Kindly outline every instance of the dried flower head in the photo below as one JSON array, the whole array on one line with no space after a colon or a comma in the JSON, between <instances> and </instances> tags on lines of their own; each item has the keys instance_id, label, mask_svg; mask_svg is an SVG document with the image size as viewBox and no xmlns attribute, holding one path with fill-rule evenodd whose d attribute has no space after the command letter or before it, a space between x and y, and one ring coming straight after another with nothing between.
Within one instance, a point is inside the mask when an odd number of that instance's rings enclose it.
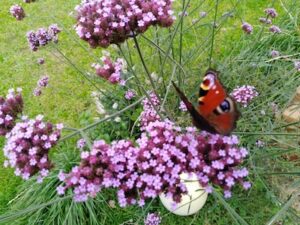
<instances>
[{"instance_id":1,"label":"dried flower head","mask_svg":"<svg viewBox=\"0 0 300 225\"><path fill-rule=\"evenodd\" d=\"M23 20L25 17L25 13L24 9L20 6L16 4L17 5L12 5L10 9L10 12L12 16L13 16L18 20Z\"/></svg>"},{"instance_id":2,"label":"dried flower head","mask_svg":"<svg viewBox=\"0 0 300 225\"><path fill-rule=\"evenodd\" d=\"M83 0L82 3L74 8L77 12L77 18L76 31L80 38L88 42L91 47L107 47L111 44L118 44L123 42L128 38L134 35L145 32L151 25L158 25L162 27L167 27L171 26L174 20L172 8L172 0L161 0L157 1L151 0L147 1L137 0L126 0L122 1L118 0L96 0L92 1Z\"/></svg>"}]
</instances>

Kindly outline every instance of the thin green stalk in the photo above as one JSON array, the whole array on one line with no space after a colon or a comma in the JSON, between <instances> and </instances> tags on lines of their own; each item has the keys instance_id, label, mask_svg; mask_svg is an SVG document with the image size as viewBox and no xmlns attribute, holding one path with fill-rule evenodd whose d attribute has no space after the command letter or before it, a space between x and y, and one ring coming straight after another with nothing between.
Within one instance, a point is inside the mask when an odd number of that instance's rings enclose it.
<instances>
[{"instance_id":1,"label":"thin green stalk","mask_svg":"<svg viewBox=\"0 0 300 225\"><path fill-rule=\"evenodd\" d=\"M182 15L183 17L180 24L180 31L179 35L180 33L179 40L179 63L181 66L182 62L182 53L183 45L182 47L183 43L183 35L182 30L183 32L184 19L183 19L185 15ZM182 85L181 72L180 70L178 73L178 81L179 87ZM182 3L182 11L184 10L185 6L185 0L183 0Z\"/></svg>"},{"instance_id":2,"label":"thin green stalk","mask_svg":"<svg viewBox=\"0 0 300 225\"><path fill-rule=\"evenodd\" d=\"M102 94L107 97L112 98L107 95L107 94L97 87L97 84L96 86L94 82L92 82L92 81L87 74L80 69L67 57L66 56L64 53L59 50L59 48L58 48L54 45L52 45L53 47L65 60L77 71L91 84Z\"/></svg>"},{"instance_id":3,"label":"thin green stalk","mask_svg":"<svg viewBox=\"0 0 300 225\"><path fill-rule=\"evenodd\" d=\"M216 0L215 11L214 18L213 29L212 33L211 44L209 58L209 68L211 68L212 60L213 51L214 45L215 33L216 23L218 10L219 0Z\"/></svg>"},{"instance_id":4,"label":"thin green stalk","mask_svg":"<svg viewBox=\"0 0 300 225\"><path fill-rule=\"evenodd\" d=\"M156 87L154 82L148 69L148 67L147 67L143 56L138 42L136 36L137 35L133 35L133 39L137 50L145 71L147 75L153 89L153 90L157 96L159 96L156 90Z\"/></svg>"},{"instance_id":5,"label":"thin green stalk","mask_svg":"<svg viewBox=\"0 0 300 225\"><path fill-rule=\"evenodd\" d=\"M290 207L295 201L299 196L299 192L297 192L293 194L289 199L277 213L266 223L266 225L270 225L275 224L276 220L277 221L285 215Z\"/></svg>"}]
</instances>

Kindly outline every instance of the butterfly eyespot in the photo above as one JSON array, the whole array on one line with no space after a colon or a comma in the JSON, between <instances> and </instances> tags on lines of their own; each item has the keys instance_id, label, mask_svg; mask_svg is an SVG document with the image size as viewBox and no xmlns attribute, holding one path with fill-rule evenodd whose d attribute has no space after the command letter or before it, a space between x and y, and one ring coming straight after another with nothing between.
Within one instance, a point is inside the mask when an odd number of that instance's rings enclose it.
<instances>
[{"instance_id":1,"label":"butterfly eyespot","mask_svg":"<svg viewBox=\"0 0 300 225\"><path fill-rule=\"evenodd\" d=\"M220 105L220 107L223 112L227 112L230 111L230 105L229 101L225 99Z\"/></svg>"}]
</instances>

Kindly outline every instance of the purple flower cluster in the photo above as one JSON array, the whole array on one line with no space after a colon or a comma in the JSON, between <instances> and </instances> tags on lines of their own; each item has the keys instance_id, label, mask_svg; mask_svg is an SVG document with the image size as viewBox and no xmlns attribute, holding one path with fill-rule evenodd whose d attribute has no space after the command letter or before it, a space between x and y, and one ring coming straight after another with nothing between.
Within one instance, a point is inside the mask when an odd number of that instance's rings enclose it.
<instances>
[{"instance_id":1,"label":"purple flower cluster","mask_svg":"<svg viewBox=\"0 0 300 225\"><path fill-rule=\"evenodd\" d=\"M246 189L250 188L251 183L243 181L248 174L247 168L236 168L248 154L246 148L237 148L238 140L237 136L226 137L205 132L198 133L195 128L188 128L184 131L177 127L170 121L156 121L150 123L145 129L140 138L136 140L137 146L134 146L132 142L127 140L114 141L111 145L106 144L103 140L95 141L91 152L82 152L80 166L75 166L69 174L60 173L60 178L65 184L58 187L57 190L59 194L64 194L65 190L69 188L73 189L74 197L74 201L86 201L89 197L93 197L103 188L118 188L118 200L121 207L134 204L144 205L146 199L157 197L160 193L164 192L176 202L180 201L182 196L187 190L180 178L180 173L196 173L202 187L207 187L211 183L220 186L224 191L225 197L230 197L232 187L238 182Z\"/></svg>"},{"instance_id":2,"label":"purple flower cluster","mask_svg":"<svg viewBox=\"0 0 300 225\"><path fill-rule=\"evenodd\" d=\"M43 65L45 63L45 59L43 58L39 58L37 61L38 64Z\"/></svg>"},{"instance_id":3,"label":"purple flower cluster","mask_svg":"<svg viewBox=\"0 0 300 225\"><path fill-rule=\"evenodd\" d=\"M271 17L274 18L278 16L278 15L275 9L273 8L269 8L265 9L265 11L266 15Z\"/></svg>"},{"instance_id":4,"label":"purple flower cluster","mask_svg":"<svg viewBox=\"0 0 300 225\"><path fill-rule=\"evenodd\" d=\"M30 47L32 51L37 51L39 47L47 45L48 43L52 41L56 43L58 39L58 33L62 31L61 30L56 24L53 24L49 26L48 29L43 28L39 28L36 32L34 31L29 31L26 36Z\"/></svg>"},{"instance_id":5,"label":"purple flower cluster","mask_svg":"<svg viewBox=\"0 0 300 225\"><path fill-rule=\"evenodd\" d=\"M12 16L13 16L18 20L23 20L25 17L25 13L24 9L20 6L16 4L17 5L12 5L10 9L10 12Z\"/></svg>"},{"instance_id":6,"label":"purple flower cluster","mask_svg":"<svg viewBox=\"0 0 300 225\"><path fill-rule=\"evenodd\" d=\"M21 93L21 89L17 89L16 93L14 89L10 89L8 94L6 97L6 99L2 97L0 97L0 136L4 136L13 129L18 114L22 113L23 109L23 101Z\"/></svg>"},{"instance_id":7,"label":"purple flower cluster","mask_svg":"<svg viewBox=\"0 0 300 225\"><path fill-rule=\"evenodd\" d=\"M102 66L99 64L93 64L92 67L94 67L96 70L96 74L101 77L107 80L111 83L114 84L120 83L124 80L121 79L122 73L125 69L126 70L127 65L125 61L123 59L119 58L114 62L112 60L109 56L103 56L101 59L103 64Z\"/></svg>"},{"instance_id":8,"label":"purple flower cluster","mask_svg":"<svg viewBox=\"0 0 300 225\"><path fill-rule=\"evenodd\" d=\"M250 102L254 97L258 96L258 92L256 90L254 86L247 85L243 85L243 86L235 88L230 95L234 98L236 102L240 103L244 106L242 107L247 107Z\"/></svg>"},{"instance_id":9,"label":"purple flower cluster","mask_svg":"<svg viewBox=\"0 0 300 225\"><path fill-rule=\"evenodd\" d=\"M161 218L159 214L155 213L148 213L147 216L144 221L144 225L157 225L161 224Z\"/></svg>"},{"instance_id":10,"label":"purple flower cluster","mask_svg":"<svg viewBox=\"0 0 300 225\"><path fill-rule=\"evenodd\" d=\"M52 166L48 156L50 149L55 146L58 141L60 137L60 130L62 129L62 125L57 125L56 129L51 123L47 122L43 122L43 116L39 115L34 119L28 119L24 117L22 122L17 123L11 131L11 132L6 135L6 143L4 147L4 154L7 159L4 163L5 167L9 166L15 169L15 175L20 176L25 180L38 173L39 174L38 179L37 177L38 182L42 182L43 178L49 174L49 170Z\"/></svg>"},{"instance_id":11,"label":"purple flower cluster","mask_svg":"<svg viewBox=\"0 0 300 225\"><path fill-rule=\"evenodd\" d=\"M130 100L136 96L136 92L133 90L127 90L124 97L126 98L124 99Z\"/></svg>"},{"instance_id":12,"label":"purple flower cluster","mask_svg":"<svg viewBox=\"0 0 300 225\"><path fill-rule=\"evenodd\" d=\"M26 3L36 2L35 1L35 0L22 0Z\"/></svg>"},{"instance_id":13,"label":"purple flower cluster","mask_svg":"<svg viewBox=\"0 0 300 225\"><path fill-rule=\"evenodd\" d=\"M247 34L251 34L253 32L253 28L252 25L246 22L243 22L242 26L242 30Z\"/></svg>"},{"instance_id":14,"label":"purple flower cluster","mask_svg":"<svg viewBox=\"0 0 300 225\"><path fill-rule=\"evenodd\" d=\"M161 119L153 107L154 106L156 107L160 105L160 102L157 96L156 96L153 92L149 94L150 100L147 97L144 101L143 99L143 110L140 116L140 128L143 132L150 122L153 122Z\"/></svg>"},{"instance_id":15,"label":"purple flower cluster","mask_svg":"<svg viewBox=\"0 0 300 225\"><path fill-rule=\"evenodd\" d=\"M272 25L269 29L270 32L275 33L281 33L281 30L278 26Z\"/></svg>"},{"instance_id":16,"label":"purple flower cluster","mask_svg":"<svg viewBox=\"0 0 300 225\"><path fill-rule=\"evenodd\" d=\"M262 23L268 24L272 24L272 20L270 19L264 18L266 17L263 17L259 18L259 21Z\"/></svg>"},{"instance_id":17,"label":"purple flower cluster","mask_svg":"<svg viewBox=\"0 0 300 225\"><path fill-rule=\"evenodd\" d=\"M141 0L83 0L82 3L74 8L77 12L77 20L76 31L80 38L88 42L91 47L107 47L111 44L118 44L123 42L128 38L134 35L145 32L151 25L158 25L162 27L170 27L174 21L173 12L171 8L173 0L149 0L145 1Z\"/></svg>"},{"instance_id":18,"label":"purple flower cluster","mask_svg":"<svg viewBox=\"0 0 300 225\"><path fill-rule=\"evenodd\" d=\"M273 8L268 8L264 10L268 18L269 17L274 18L278 16L278 15L275 9ZM269 27L269 31L273 33L281 33L281 29L277 26L273 25ZM264 17L259 18L259 20L261 23L264 23L268 25L272 24L272 20Z\"/></svg>"},{"instance_id":19,"label":"purple flower cluster","mask_svg":"<svg viewBox=\"0 0 300 225\"><path fill-rule=\"evenodd\" d=\"M179 107L179 108L182 112L186 112L187 110L187 108L184 102L182 101L181 100Z\"/></svg>"},{"instance_id":20,"label":"purple flower cluster","mask_svg":"<svg viewBox=\"0 0 300 225\"><path fill-rule=\"evenodd\" d=\"M49 76L43 76L37 83L38 86L42 88L45 87L47 87L49 83Z\"/></svg>"},{"instance_id":21,"label":"purple flower cluster","mask_svg":"<svg viewBox=\"0 0 300 225\"><path fill-rule=\"evenodd\" d=\"M44 88L48 86L49 82L49 76L44 76L39 79L41 80L38 80L37 85L38 86L34 89L33 94L35 96L40 96L42 93L42 88Z\"/></svg>"},{"instance_id":22,"label":"purple flower cluster","mask_svg":"<svg viewBox=\"0 0 300 225\"><path fill-rule=\"evenodd\" d=\"M272 50L270 53L270 55L272 58L276 58L276 57L280 56L280 52L276 50Z\"/></svg>"},{"instance_id":23,"label":"purple flower cluster","mask_svg":"<svg viewBox=\"0 0 300 225\"><path fill-rule=\"evenodd\" d=\"M300 72L300 61L295 61L294 64L295 69L299 72Z\"/></svg>"}]
</instances>

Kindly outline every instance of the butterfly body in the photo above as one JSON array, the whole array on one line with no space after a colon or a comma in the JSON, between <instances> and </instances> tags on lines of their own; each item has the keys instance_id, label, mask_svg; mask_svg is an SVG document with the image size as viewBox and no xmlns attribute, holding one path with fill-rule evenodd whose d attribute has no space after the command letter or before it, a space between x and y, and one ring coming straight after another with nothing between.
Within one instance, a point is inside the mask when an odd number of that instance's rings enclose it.
<instances>
[{"instance_id":1,"label":"butterfly body","mask_svg":"<svg viewBox=\"0 0 300 225\"><path fill-rule=\"evenodd\" d=\"M193 105L187 98L181 90L173 83L174 86L179 96L186 106L193 119L193 124L200 129L205 130L211 133L218 133L224 135L229 135L236 126L236 122L239 118L240 114L233 99L228 96L224 88L218 79L218 74L215 70L209 69L206 73L200 86L199 91L198 106L196 109Z\"/></svg>"}]
</instances>

